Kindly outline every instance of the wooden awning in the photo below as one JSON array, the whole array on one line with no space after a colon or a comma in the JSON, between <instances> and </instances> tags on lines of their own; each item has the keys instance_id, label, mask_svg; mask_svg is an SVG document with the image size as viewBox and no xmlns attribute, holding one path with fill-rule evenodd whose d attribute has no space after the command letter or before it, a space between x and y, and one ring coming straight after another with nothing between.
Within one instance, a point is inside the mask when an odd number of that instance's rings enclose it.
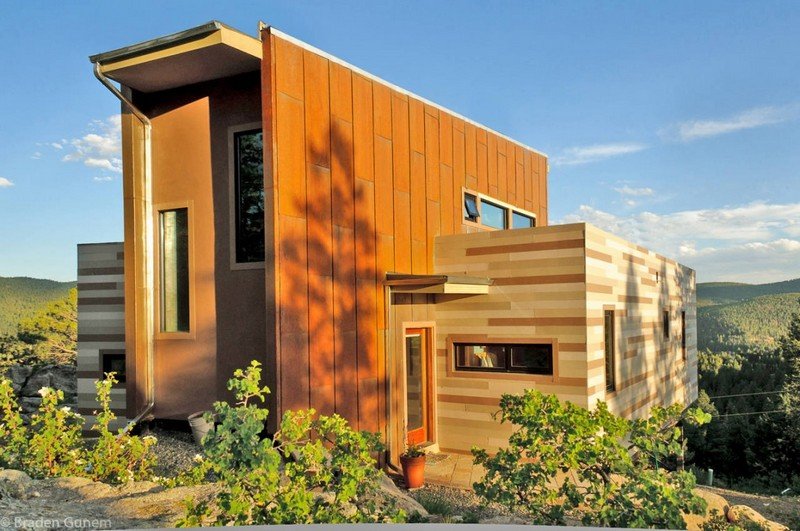
<instances>
[{"instance_id":1,"label":"wooden awning","mask_svg":"<svg viewBox=\"0 0 800 531\"><path fill-rule=\"evenodd\" d=\"M492 280L488 278L454 275L422 275L391 273L387 273L384 284L390 286L393 292L400 293L437 294L488 294Z\"/></svg>"}]
</instances>

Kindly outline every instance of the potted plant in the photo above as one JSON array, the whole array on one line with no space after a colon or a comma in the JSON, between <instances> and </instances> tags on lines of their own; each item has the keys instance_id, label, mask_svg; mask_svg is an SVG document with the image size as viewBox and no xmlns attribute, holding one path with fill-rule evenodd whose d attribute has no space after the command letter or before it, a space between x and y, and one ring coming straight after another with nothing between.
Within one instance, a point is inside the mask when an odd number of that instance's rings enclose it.
<instances>
[{"instance_id":1,"label":"potted plant","mask_svg":"<svg viewBox=\"0 0 800 531\"><path fill-rule=\"evenodd\" d=\"M423 449L417 444L410 444L406 446L405 451L400 455L400 459L405 483L408 489L423 487L424 481L424 471L426 455Z\"/></svg>"}]
</instances>

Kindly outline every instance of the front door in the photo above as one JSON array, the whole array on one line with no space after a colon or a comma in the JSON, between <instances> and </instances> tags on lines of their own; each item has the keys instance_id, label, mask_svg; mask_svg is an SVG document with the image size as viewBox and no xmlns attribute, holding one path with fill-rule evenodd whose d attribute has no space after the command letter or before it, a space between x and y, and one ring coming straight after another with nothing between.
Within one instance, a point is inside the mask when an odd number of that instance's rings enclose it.
<instances>
[{"instance_id":1,"label":"front door","mask_svg":"<svg viewBox=\"0 0 800 531\"><path fill-rule=\"evenodd\" d=\"M431 378L431 359L430 330L424 328L406 329L405 340L406 407L407 444L420 444L430 440L431 412L430 401L432 397Z\"/></svg>"}]
</instances>

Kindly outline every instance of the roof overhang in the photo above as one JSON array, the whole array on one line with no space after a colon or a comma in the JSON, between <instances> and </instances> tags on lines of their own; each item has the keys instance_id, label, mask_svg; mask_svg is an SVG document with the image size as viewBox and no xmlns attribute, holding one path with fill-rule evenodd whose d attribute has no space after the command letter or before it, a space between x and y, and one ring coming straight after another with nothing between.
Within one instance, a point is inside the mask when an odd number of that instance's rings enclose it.
<instances>
[{"instance_id":1,"label":"roof overhang","mask_svg":"<svg viewBox=\"0 0 800 531\"><path fill-rule=\"evenodd\" d=\"M261 41L216 21L181 32L147 41L90 57L90 61L101 65L101 72L106 76L126 86L142 92L154 92L249 72L260 70L262 51Z\"/></svg>"},{"instance_id":2,"label":"roof overhang","mask_svg":"<svg viewBox=\"0 0 800 531\"><path fill-rule=\"evenodd\" d=\"M393 292L398 293L427 294L488 294L492 280L487 278L451 275L422 275L387 273L384 284L391 287Z\"/></svg>"}]
</instances>

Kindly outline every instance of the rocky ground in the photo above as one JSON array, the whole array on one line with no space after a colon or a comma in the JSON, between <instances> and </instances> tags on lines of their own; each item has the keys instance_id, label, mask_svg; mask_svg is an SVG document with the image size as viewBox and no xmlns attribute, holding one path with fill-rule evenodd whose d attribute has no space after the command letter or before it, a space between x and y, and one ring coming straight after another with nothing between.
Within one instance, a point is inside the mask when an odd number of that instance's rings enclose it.
<instances>
[{"instance_id":1,"label":"rocky ground","mask_svg":"<svg viewBox=\"0 0 800 531\"><path fill-rule=\"evenodd\" d=\"M116 487L80 478L60 478L32 480L19 471L0 470L0 530L40 529L48 527L70 527L108 529L170 527L183 512L186 498L209 499L216 493L217 486L213 485L167 489L154 482L136 482ZM389 476L383 476L381 482L382 494L396 501L409 514L417 512L423 517L419 521L452 523L511 524L526 523L524 519L498 506L484 506L472 491L430 484L412 491L398 488ZM711 506L728 515L743 514L750 506L766 518L784 525L774 524L769 530L800 529L800 500L796 497L766 497L704 487L699 491ZM155 474L164 477L173 477L190 466L199 449L189 433L155 428L151 434L158 438L156 451L159 462ZM690 521L689 529L699 529L703 518L695 518ZM394 477L399 484L403 481Z\"/></svg>"}]
</instances>

